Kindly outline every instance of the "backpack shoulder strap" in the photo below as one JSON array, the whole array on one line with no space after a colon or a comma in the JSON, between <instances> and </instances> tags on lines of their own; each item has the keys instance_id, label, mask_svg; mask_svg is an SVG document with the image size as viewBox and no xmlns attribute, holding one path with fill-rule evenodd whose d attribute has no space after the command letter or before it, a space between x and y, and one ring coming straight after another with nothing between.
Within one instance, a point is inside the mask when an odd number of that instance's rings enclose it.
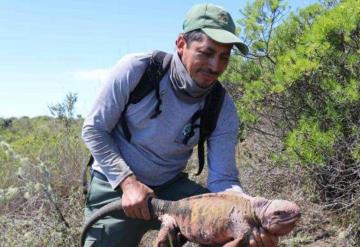
<instances>
[{"instance_id":1,"label":"backpack shoulder strap","mask_svg":"<svg viewBox=\"0 0 360 247\"><path fill-rule=\"evenodd\" d=\"M198 171L195 175L200 175L203 169L205 161L204 154L204 145L205 141L209 138L211 134L216 127L218 118L223 104L225 94L225 90L218 80L216 81L214 86L211 91L207 96L205 100L205 103L200 120L200 136L198 146L198 152L199 166Z\"/></svg>"},{"instance_id":2,"label":"backpack shoulder strap","mask_svg":"<svg viewBox=\"0 0 360 247\"><path fill-rule=\"evenodd\" d=\"M160 106L162 102L161 101L159 89L160 81L167 71L169 67L172 58L172 54L171 54L156 50L153 53L150 59L149 65L147 67L139 82L133 91L131 92L129 100L125 106L120 119L123 131L126 138L129 142L131 139L131 134L127 124L126 114L127 108L129 104L135 104L140 101L153 90L155 89L157 100L157 104L155 114L150 118L154 118L161 113Z\"/></svg>"},{"instance_id":3,"label":"backpack shoulder strap","mask_svg":"<svg viewBox=\"0 0 360 247\"><path fill-rule=\"evenodd\" d=\"M133 91L131 92L130 97L128 104L130 103L135 104L140 101L154 89L158 87L161 80L165 73L166 73L173 55L162 51L155 50L152 54L148 65L139 82Z\"/></svg>"}]
</instances>

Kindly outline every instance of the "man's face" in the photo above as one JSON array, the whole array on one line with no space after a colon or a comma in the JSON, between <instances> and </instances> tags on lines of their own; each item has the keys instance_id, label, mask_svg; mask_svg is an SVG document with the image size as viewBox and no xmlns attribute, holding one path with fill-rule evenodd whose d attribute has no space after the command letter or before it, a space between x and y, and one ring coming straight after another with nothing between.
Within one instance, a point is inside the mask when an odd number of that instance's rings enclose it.
<instances>
[{"instance_id":1,"label":"man's face","mask_svg":"<svg viewBox=\"0 0 360 247\"><path fill-rule=\"evenodd\" d=\"M186 41L181 34L178 38L176 43L177 47L177 51L183 63L191 77L200 87L204 88L208 87L213 84L224 71L228 64L232 46L232 44L222 44L214 41L209 38L205 35L201 41L193 41L187 46Z\"/></svg>"}]
</instances>

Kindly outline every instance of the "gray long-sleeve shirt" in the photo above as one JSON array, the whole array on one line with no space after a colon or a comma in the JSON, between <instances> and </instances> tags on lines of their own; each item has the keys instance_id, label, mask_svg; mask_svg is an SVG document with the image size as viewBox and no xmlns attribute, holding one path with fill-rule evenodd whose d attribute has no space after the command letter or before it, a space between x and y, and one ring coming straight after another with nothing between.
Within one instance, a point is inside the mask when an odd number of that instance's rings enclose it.
<instances>
[{"instance_id":1,"label":"gray long-sleeve shirt","mask_svg":"<svg viewBox=\"0 0 360 247\"><path fill-rule=\"evenodd\" d=\"M186 102L177 97L171 87L169 72L163 77L160 83L160 93L162 101L161 108L161 114L154 118L150 118L155 111L157 101L155 91L150 93L138 103L129 105L126 113L128 126L132 135L130 143L125 139L119 119L129 98L130 94L136 86L147 66L151 55L139 54L132 54L121 59L112 70L108 79L101 90L91 111L85 120L82 133L83 138L95 160L92 168L102 173L108 178L110 185L115 188L128 176L133 174L142 182L148 185L159 185L171 179L184 169L193 149L198 144L199 128L195 128L195 135L191 137L187 144L183 144L179 138L183 129L195 112L203 107L204 99L194 103ZM237 141L238 119L235 106L230 96L226 94L216 127L208 140L207 157L209 167L208 178L208 187L210 191L215 192L231 188L241 190L235 160L235 146Z\"/></svg>"}]
</instances>

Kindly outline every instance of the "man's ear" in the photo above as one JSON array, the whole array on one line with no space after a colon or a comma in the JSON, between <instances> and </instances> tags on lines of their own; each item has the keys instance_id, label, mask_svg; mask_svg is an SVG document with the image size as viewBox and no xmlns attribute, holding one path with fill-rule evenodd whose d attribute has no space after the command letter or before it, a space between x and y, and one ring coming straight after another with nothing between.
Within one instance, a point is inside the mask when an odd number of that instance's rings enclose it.
<instances>
[{"instance_id":1,"label":"man's ear","mask_svg":"<svg viewBox=\"0 0 360 247\"><path fill-rule=\"evenodd\" d=\"M178 53L181 57L186 46L186 41L183 35L184 34L180 34L177 39L176 42L177 53Z\"/></svg>"}]
</instances>

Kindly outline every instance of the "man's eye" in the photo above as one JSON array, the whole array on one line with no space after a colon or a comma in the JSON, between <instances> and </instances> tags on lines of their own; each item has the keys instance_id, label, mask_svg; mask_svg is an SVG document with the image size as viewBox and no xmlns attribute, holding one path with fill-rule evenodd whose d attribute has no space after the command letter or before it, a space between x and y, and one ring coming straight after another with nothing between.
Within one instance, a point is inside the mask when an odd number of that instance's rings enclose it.
<instances>
[{"instance_id":1,"label":"man's eye","mask_svg":"<svg viewBox=\"0 0 360 247\"><path fill-rule=\"evenodd\" d=\"M212 54L208 52L203 51L199 51L200 54L205 56L210 57Z\"/></svg>"}]
</instances>

